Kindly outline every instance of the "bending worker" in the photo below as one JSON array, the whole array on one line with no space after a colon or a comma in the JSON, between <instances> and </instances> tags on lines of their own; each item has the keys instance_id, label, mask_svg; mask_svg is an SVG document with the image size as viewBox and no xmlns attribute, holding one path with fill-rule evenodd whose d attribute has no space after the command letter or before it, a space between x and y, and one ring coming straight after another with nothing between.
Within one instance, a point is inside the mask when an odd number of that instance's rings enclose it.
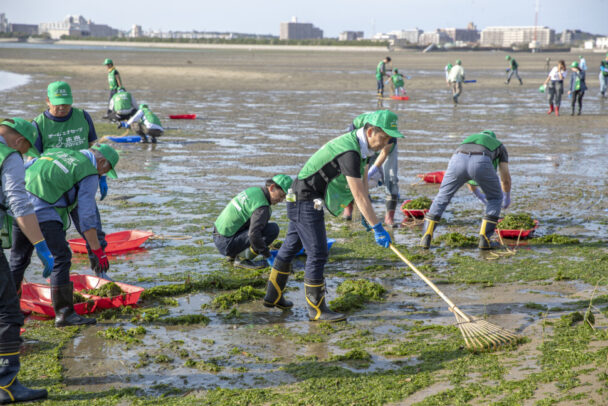
<instances>
[{"instance_id":1,"label":"bending worker","mask_svg":"<svg viewBox=\"0 0 608 406\"><path fill-rule=\"evenodd\" d=\"M112 121L117 121L128 120L135 114L137 110L135 106L137 106L136 102L131 93L126 91L124 88L119 88L117 92L110 101L109 108L111 111L108 118Z\"/></svg>"},{"instance_id":2,"label":"bending worker","mask_svg":"<svg viewBox=\"0 0 608 406\"><path fill-rule=\"evenodd\" d=\"M109 89L110 91L108 102L109 104L113 96L117 93L118 89L124 87L119 73L113 64L113 60L106 58L103 63L107 69ZM104 118L109 118L112 111L109 107Z\"/></svg>"},{"instance_id":3,"label":"bending worker","mask_svg":"<svg viewBox=\"0 0 608 406\"><path fill-rule=\"evenodd\" d=\"M294 305L282 296L289 276L290 263L303 246L307 254L304 282L309 321L339 321L347 319L345 315L331 311L327 306L325 292L324 266L328 258L327 242L323 206L334 216L339 216L347 205L354 200L368 224L373 224L376 243L383 247L388 247L391 242L391 238L377 218L368 195L367 178L367 161L371 154L384 148L392 137L403 138L397 129L397 115L389 110L380 110L366 116L364 127L345 134L328 142L309 159L299 173L292 187L294 194L287 197L287 213L289 224L286 236L274 262L267 287L264 305L268 307L290 308Z\"/></svg>"},{"instance_id":4,"label":"bending worker","mask_svg":"<svg viewBox=\"0 0 608 406\"><path fill-rule=\"evenodd\" d=\"M152 137L152 143L157 143L157 137L163 136L164 131L160 119L149 109L147 104L140 104L138 111L125 123L121 122L121 127L132 128L137 134L141 136L144 143L149 143L148 136Z\"/></svg>"},{"instance_id":5,"label":"bending worker","mask_svg":"<svg viewBox=\"0 0 608 406\"><path fill-rule=\"evenodd\" d=\"M269 221L272 211L270 207L283 201L292 183L292 179L288 175L279 174L267 180L264 187L252 187L243 191L231 200L214 223L213 237L215 245L220 253L228 257L229 261L234 261L235 266L247 268L262 268L266 266L266 260L259 264L255 263L254 259L260 255L266 258L270 257L269 245L276 239L279 233L279 228L277 224Z\"/></svg>"},{"instance_id":6,"label":"bending worker","mask_svg":"<svg viewBox=\"0 0 608 406\"><path fill-rule=\"evenodd\" d=\"M42 154L40 158L28 162L29 166L26 171L26 188L35 211L43 234L49 243L49 247L55 261L51 277L51 297L56 316L54 324L58 327L72 325L95 324L97 320L83 317L75 313L73 302L73 285L69 277L72 254L66 239L66 231L69 226L69 211L78 211L79 223L75 223L77 230L83 235L96 258L94 271L98 274L105 274L109 267L108 259L97 237L98 220L96 214L95 194L97 189L98 177L107 173L110 178L116 178L115 167L119 158L118 153L109 145L96 145L88 150L76 151L65 149L51 149ZM18 225L13 230L13 244L10 261L11 269L16 286L21 286L25 271L30 262L33 247Z\"/></svg>"},{"instance_id":7,"label":"bending worker","mask_svg":"<svg viewBox=\"0 0 608 406\"><path fill-rule=\"evenodd\" d=\"M34 144L36 137L35 129L28 121L19 118L3 120L0 124L0 224L9 229L13 219L23 231L29 245L35 247L37 254L44 266L43 276L47 277L53 268L54 260L39 226L35 213L26 193L24 180L25 172L22 157ZM48 394L46 390L29 389L21 384L17 378L20 368L20 350L21 344L20 329L24 322L24 317L20 308L19 297L3 249L10 249L10 244L2 243L0 254L0 388L0 403L24 402L47 398ZM12 217L7 214L8 208L12 212Z\"/></svg>"},{"instance_id":8,"label":"bending worker","mask_svg":"<svg viewBox=\"0 0 608 406\"><path fill-rule=\"evenodd\" d=\"M515 76L519 81L521 86L522 84L523 86L523 82L518 73L518 64L516 60L509 55L508 54L505 58L510 64L508 70L507 68L508 74L505 84L506 84L508 85L512 77Z\"/></svg>"},{"instance_id":9,"label":"bending worker","mask_svg":"<svg viewBox=\"0 0 608 406\"><path fill-rule=\"evenodd\" d=\"M479 235L479 249L493 249L496 244L490 242L499 218L501 208L506 209L510 206L511 178L508 165L508 154L504 145L498 140L492 131L486 130L480 133L471 135L463 141L450 160L438 193L425 217L424 232L420 245L425 248L429 248L435 228L451 199L458 189L468 181L473 180L481 187L483 194L475 193L481 201L486 201L486 212L483 218ZM500 180L496 173L497 168L500 175Z\"/></svg>"}]
</instances>

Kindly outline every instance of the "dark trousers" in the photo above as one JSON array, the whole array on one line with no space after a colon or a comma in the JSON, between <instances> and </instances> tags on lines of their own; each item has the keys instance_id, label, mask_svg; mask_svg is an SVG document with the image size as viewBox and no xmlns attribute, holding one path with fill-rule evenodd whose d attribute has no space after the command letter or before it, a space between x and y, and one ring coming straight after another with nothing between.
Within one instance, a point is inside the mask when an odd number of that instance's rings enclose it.
<instances>
[{"instance_id":1,"label":"dark trousers","mask_svg":"<svg viewBox=\"0 0 608 406\"><path fill-rule=\"evenodd\" d=\"M100 214L97 206L96 209L96 225L97 237L101 246L104 250L107 246L107 242L105 238L105 233L102 228L101 223ZM84 238L83 230L81 230L77 207L69 213L73 224L80 235ZM95 263L96 259L95 255L92 252L90 246L88 242L86 242L87 253L92 266Z\"/></svg>"},{"instance_id":2,"label":"dark trousers","mask_svg":"<svg viewBox=\"0 0 608 406\"><path fill-rule=\"evenodd\" d=\"M303 246L307 255L305 274L306 279L319 280L323 279L324 266L327 261L328 256L327 241L323 210L315 210L313 201L298 201L287 203L287 213L289 221L289 225L285 239L277 255L277 260L289 264L300 250Z\"/></svg>"},{"instance_id":3,"label":"dark trousers","mask_svg":"<svg viewBox=\"0 0 608 406\"><path fill-rule=\"evenodd\" d=\"M128 113L126 114L119 114L119 113L115 111L111 111L108 118L112 121L125 121L130 119L137 111L135 108Z\"/></svg>"},{"instance_id":4,"label":"dark trousers","mask_svg":"<svg viewBox=\"0 0 608 406\"><path fill-rule=\"evenodd\" d=\"M377 93L378 93L383 96L384 89L384 85L383 78L379 79L377 79Z\"/></svg>"},{"instance_id":5,"label":"dark trousers","mask_svg":"<svg viewBox=\"0 0 608 406\"><path fill-rule=\"evenodd\" d=\"M250 246L249 233L249 228L244 228L240 230L231 237L227 237L220 235L214 227L213 237L215 244L219 252L223 255L233 258ZM276 239L279 233L279 227L276 223L268 222L262 232L264 243L268 246Z\"/></svg>"},{"instance_id":6,"label":"dark trousers","mask_svg":"<svg viewBox=\"0 0 608 406\"><path fill-rule=\"evenodd\" d=\"M554 105L558 107L561 105L561 100L563 92L563 81L550 81L548 87L547 85L548 97L549 105Z\"/></svg>"},{"instance_id":7,"label":"dark trousers","mask_svg":"<svg viewBox=\"0 0 608 406\"><path fill-rule=\"evenodd\" d=\"M582 109L582 100L585 92L580 90L579 90L572 92L572 99L571 104L572 112L574 115L575 109L575 104L578 103L578 112L580 113Z\"/></svg>"},{"instance_id":8,"label":"dark trousers","mask_svg":"<svg viewBox=\"0 0 608 406\"><path fill-rule=\"evenodd\" d=\"M20 328L24 322L24 318L20 308L19 300L11 271L3 250L0 248L0 354L4 354L18 352L22 341L20 337Z\"/></svg>"},{"instance_id":9,"label":"dark trousers","mask_svg":"<svg viewBox=\"0 0 608 406\"><path fill-rule=\"evenodd\" d=\"M69 273L71 265L72 252L66 239L66 235L61 222L56 221L40 222L40 228L55 262L50 278L51 282L51 286L57 286L69 283ZM19 290L26 270L30 263L34 248L32 244L20 229L17 224L13 224L13 245L11 250L10 265L10 269L16 290Z\"/></svg>"}]
</instances>

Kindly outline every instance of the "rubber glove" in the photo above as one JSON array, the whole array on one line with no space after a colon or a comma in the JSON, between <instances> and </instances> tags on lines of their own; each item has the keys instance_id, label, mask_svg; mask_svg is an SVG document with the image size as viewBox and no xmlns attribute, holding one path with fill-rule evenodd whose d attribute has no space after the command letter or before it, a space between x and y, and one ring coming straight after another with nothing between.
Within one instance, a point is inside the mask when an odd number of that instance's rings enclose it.
<instances>
[{"instance_id":1,"label":"rubber glove","mask_svg":"<svg viewBox=\"0 0 608 406\"><path fill-rule=\"evenodd\" d=\"M365 218L362 215L361 219L361 223L362 225L366 230L368 232L372 230L372 227L370 227Z\"/></svg>"},{"instance_id":2,"label":"rubber glove","mask_svg":"<svg viewBox=\"0 0 608 406\"><path fill-rule=\"evenodd\" d=\"M375 233L375 239L376 243L382 247L387 248L389 247L389 245L392 241L390 236L388 232L382 227L382 223L380 222L372 227Z\"/></svg>"},{"instance_id":3,"label":"rubber glove","mask_svg":"<svg viewBox=\"0 0 608 406\"><path fill-rule=\"evenodd\" d=\"M475 196L484 204L487 204L487 200L484 193L483 192L479 187L475 187L472 191Z\"/></svg>"},{"instance_id":4,"label":"rubber glove","mask_svg":"<svg viewBox=\"0 0 608 406\"><path fill-rule=\"evenodd\" d=\"M382 167L379 167L375 165L372 165L369 170L368 173L368 182L370 185L377 182L380 184L381 181L384 177L383 171Z\"/></svg>"},{"instance_id":5,"label":"rubber glove","mask_svg":"<svg viewBox=\"0 0 608 406\"><path fill-rule=\"evenodd\" d=\"M99 180L100 198L101 202L106 197L108 190L107 180L105 174L104 176L100 176Z\"/></svg>"},{"instance_id":6,"label":"rubber glove","mask_svg":"<svg viewBox=\"0 0 608 406\"><path fill-rule=\"evenodd\" d=\"M54 258L51 253L45 240L44 239L34 244L35 249L38 256L44 266L43 275L44 278L48 278L50 276L54 266Z\"/></svg>"},{"instance_id":7,"label":"rubber glove","mask_svg":"<svg viewBox=\"0 0 608 406\"><path fill-rule=\"evenodd\" d=\"M130 125L125 121L120 121L117 128L130 128Z\"/></svg>"},{"instance_id":8,"label":"rubber glove","mask_svg":"<svg viewBox=\"0 0 608 406\"><path fill-rule=\"evenodd\" d=\"M95 255L96 259L93 269L96 274L102 274L106 272L109 268L109 262L106 254L103 249L104 248L100 248L96 250L92 250L93 254Z\"/></svg>"},{"instance_id":9,"label":"rubber glove","mask_svg":"<svg viewBox=\"0 0 608 406\"><path fill-rule=\"evenodd\" d=\"M510 192L503 192L503 196L502 209L507 209L510 205L511 203Z\"/></svg>"}]
</instances>

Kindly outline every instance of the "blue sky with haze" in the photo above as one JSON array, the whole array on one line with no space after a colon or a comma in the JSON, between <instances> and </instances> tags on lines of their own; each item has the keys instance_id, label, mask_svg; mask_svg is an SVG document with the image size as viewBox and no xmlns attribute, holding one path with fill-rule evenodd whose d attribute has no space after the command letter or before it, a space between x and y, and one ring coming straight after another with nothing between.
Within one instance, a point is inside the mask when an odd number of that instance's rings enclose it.
<instances>
[{"instance_id":1,"label":"blue sky with haze","mask_svg":"<svg viewBox=\"0 0 608 406\"><path fill-rule=\"evenodd\" d=\"M132 1L65 0L0 0L0 12L5 12L9 22L34 24L41 22L61 21L68 14L80 14L99 24L106 24L125 31L135 24L143 25L144 30L170 30L227 31L278 35L280 22L289 21L293 15L301 22L310 22L323 30L326 37L337 37L340 32L347 30L364 31L367 38L373 33L418 27L424 30L448 27L465 28L468 22L474 22L480 30L488 26L504 25L533 26L536 0L452 0L424 0L420 1L402 0L385 1L359 0L165 0ZM608 35L608 0L540 0L539 25L549 26L559 32L565 29L578 29L597 34Z\"/></svg>"}]
</instances>

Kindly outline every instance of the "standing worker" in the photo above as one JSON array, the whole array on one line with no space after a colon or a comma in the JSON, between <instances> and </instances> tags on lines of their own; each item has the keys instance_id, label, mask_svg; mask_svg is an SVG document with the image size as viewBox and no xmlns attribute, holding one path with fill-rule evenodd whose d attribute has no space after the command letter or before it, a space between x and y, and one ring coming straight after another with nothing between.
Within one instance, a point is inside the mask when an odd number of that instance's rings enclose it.
<instances>
[{"instance_id":1,"label":"standing worker","mask_svg":"<svg viewBox=\"0 0 608 406\"><path fill-rule=\"evenodd\" d=\"M454 104L458 104L458 99L463 89L463 83L465 79L465 75L464 70L462 67L462 61L459 59L456 60L456 65L452 67L449 71L448 76L448 82L452 89L453 99Z\"/></svg>"},{"instance_id":2,"label":"standing worker","mask_svg":"<svg viewBox=\"0 0 608 406\"><path fill-rule=\"evenodd\" d=\"M582 101L584 94L587 89L585 81L585 77L586 75L585 71L580 68L578 62L573 62L571 65L572 74L570 78L570 90L568 91L568 95L571 95L572 99L571 104L571 115L575 115L575 104L578 103L578 115L581 115L582 107Z\"/></svg>"},{"instance_id":3,"label":"standing worker","mask_svg":"<svg viewBox=\"0 0 608 406\"><path fill-rule=\"evenodd\" d=\"M587 65L586 60L583 55L579 55L579 66L581 70L586 72L587 70Z\"/></svg>"},{"instance_id":4,"label":"standing worker","mask_svg":"<svg viewBox=\"0 0 608 406\"><path fill-rule=\"evenodd\" d=\"M266 266L266 261L259 267L253 260L260 255L266 258L270 257L269 245L276 239L279 233L279 228L277 224L269 221L272 212L271 205L275 205L283 201L292 183L291 177L283 174L279 174L267 180L264 187L251 187L243 191L233 198L223 210L214 223L213 237L217 250L237 266L245 268L260 268ZM283 299L274 304L282 308L289 307ZM271 279L276 279L277 275L271 275Z\"/></svg>"},{"instance_id":5,"label":"standing worker","mask_svg":"<svg viewBox=\"0 0 608 406\"><path fill-rule=\"evenodd\" d=\"M28 122L20 118L5 119L0 124L0 176L1 180L0 199L0 224L9 229L13 219L23 231L28 243L36 249L37 254L44 266L43 277L47 277L53 268L54 260L39 226L35 213L26 193L24 180L25 172L22 157L34 144L36 137L35 128ZM20 350L21 344L20 329L24 322L24 317L21 311L17 290L3 249L10 249L2 243L0 253L0 388L0 404L38 400L48 398L47 390L29 389L21 384L17 378L20 368ZM9 208L11 212L11 217L6 213Z\"/></svg>"},{"instance_id":6,"label":"standing worker","mask_svg":"<svg viewBox=\"0 0 608 406\"><path fill-rule=\"evenodd\" d=\"M378 97L384 97L384 78L390 78L390 75L386 72L391 70L389 68L387 71L386 64L391 63L391 58L388 56L386 56L385 59L379 62L376 69L377 91Z\"/></svg>"},{"instance_id":7,"label":"standing worker","mask_svg":"<svg viewBox=\"0 0 608 406\"><path fill-rule=\"evenodd\" d=\"M449 73L453 66L451 63L448 63L444 68L445 73L445 77L446 83L448 87L450 86L449 79Z\"/></svg>"},{"instance_id":8,"label":"standing worker","mask_svg":"<svg viewBox=\"0 0 608 406\"><path fill-rule=\"evenodd\" d=\"M345 315L331 311L327 306L324 266L328 258L327 242L323 206L334 216L340 215L346 206L354 200L368 224L373 224L376 243L383 247L388 247L391 242L391 238L376 216L368 195L367 176L367 164L369 156L375 151L379 151L386 146L392 137L403 138L397 127L397 115L389 110L380 110L366 116L364 127L331 140L311 156L299 173L292 186L294 193L287 196L287 213L289 224L286 236L274 262L271 275L280 275L281 279L275 284L269 281L264 302L273 303L282 297L289 273L290 263L303 246L307 254L304 282L309 321L341 321L346 319Z\"/></svg>"},{"instance_id":9,"label":"standing worker","mask_svg":"<svg viewBox=\"0 0 608 406\"><path fill-rule=\"evenodd\" d=\"M122 122L120 124L121 127L132 128L136 133L142 137L142 142L149 143L148 136L152 138L152 143L156 143L158 137L162 136L164 132L160 119L149 109L147 104L140 104L139 109L126 123Z\"/></svg>"},{"instance_id":10,"label":"standing worker","mask_svg":"<svg viewBox=\"0 0 608 406\"><path fill-rule=\"evenodd\" d=\"M49 248L54 258L54 265L51 275L51 298L55 314L55 326L60 326L96 324L95 318L86 318L75 313L73 302L73 285L69 277L72 254L66 239L66 231L69 226L70 211L78 211L79 223L75 223L77 230L83 235L96 258L95 272L103 275L109 270L109 261L97 237L98 220L96 214L95 194L97 190L98 176L106 174L111 178L116 178L115 167L119 158L118 154L112 147L102 144L86 150L76 151L65 149L51 149L42 154L40 158L28 162L29 166L26 171L26 188L30 200L33 205L43 234L50 244ZM10 261L14 283L20 288L26 269L30 262L33 247L19 226L13 227L13 244Z\"/></svg>"},{"instance_id":11,"label":"standing worker","mask_svg":"<svg viewBox=\"0 0 608 406\"><path fill-rule=\"evenodd\" d=\"M600 92L603 98L607 97L606 96L606 92L608 88L608 54L607 52L605 59L600 62L600 71L599 75L600 87Z\"/></svg>"},{"instance_id":12,"label":"standing worker","mask_svg":"<svg viewBox=\"0 0 608 406\"><path fill-rule=\"evenodd\" d=\"M523 86L523 82L518 73L518 64L516 60L509 55L507 55L505 59L510 62L510 67L506 70L509 72L508 75L507 79L505 83L506 84L508 85L513 75L515 75L519 81L521 86L522 84Z\"/></svg>"},{"instance_id":13,"label":"standing worker","mask_svg":"<svg viewBox=\"0 0 608 406\"><path fill-rule=\"evenodd\" d=\"M113 60L106 58L103 64L107 67L109 90L110 88L110 93L108 101L108 106L113 96L117 93L118 89L124 87L119 73L113 64ZM102 118L109 118L112 111L111 108L108 107L106 115Z\"/></svg>"},{"instance_id":14,"label":"standing worker","mask_svg":"<svg viewBox=\"0 0 608 406\"><path fill-rule=\"evenodd\" d=\"M131 93L126 91L127 90L123 88L119 88L117 92L110 101L109 107L111 112L108 118L112 121L121 121L130 119L136 112L137 110L135 106L137 106L136 102Z\"/></svg>"},{"instance_id":15,"label":"standing worker","mask_svg":"<svg viewBox=\"0 0 608 406\"><path fill-rule=\"evenodd\" d=\"M423 236L420 243L421 247L429 249L436 225L440 220L451 199L458 189L468 181L473 180L481 187L483 194L476 193L479 199L486 202L486 212L483 218L479 235L479 248L484 250L494 248L496 244L490 241L496 227L500 214L501 208L506 209L510 206L511 178L508 165L508 155L507 150L492 131L486 130L480 133L471 135L463 141L450 160L438 193L425 217ZM500 182L496 171L500 174Z\"/></svg>"},{"instance_id":16,"label":"standing worker","mask_svg":"<svg viewBox=\"0 0 608 406\"><path fill-rule=\"evenodd\" d=\"M561 99L563 92L563 81L567 75L567 71L564 60L560 60L557 65L552 69L544 83L547 89L549 106L550 108L547 114L550 114L555 111L555 115L559 117L559 111L561 103Z\"/></svg>"}]
</instances>

